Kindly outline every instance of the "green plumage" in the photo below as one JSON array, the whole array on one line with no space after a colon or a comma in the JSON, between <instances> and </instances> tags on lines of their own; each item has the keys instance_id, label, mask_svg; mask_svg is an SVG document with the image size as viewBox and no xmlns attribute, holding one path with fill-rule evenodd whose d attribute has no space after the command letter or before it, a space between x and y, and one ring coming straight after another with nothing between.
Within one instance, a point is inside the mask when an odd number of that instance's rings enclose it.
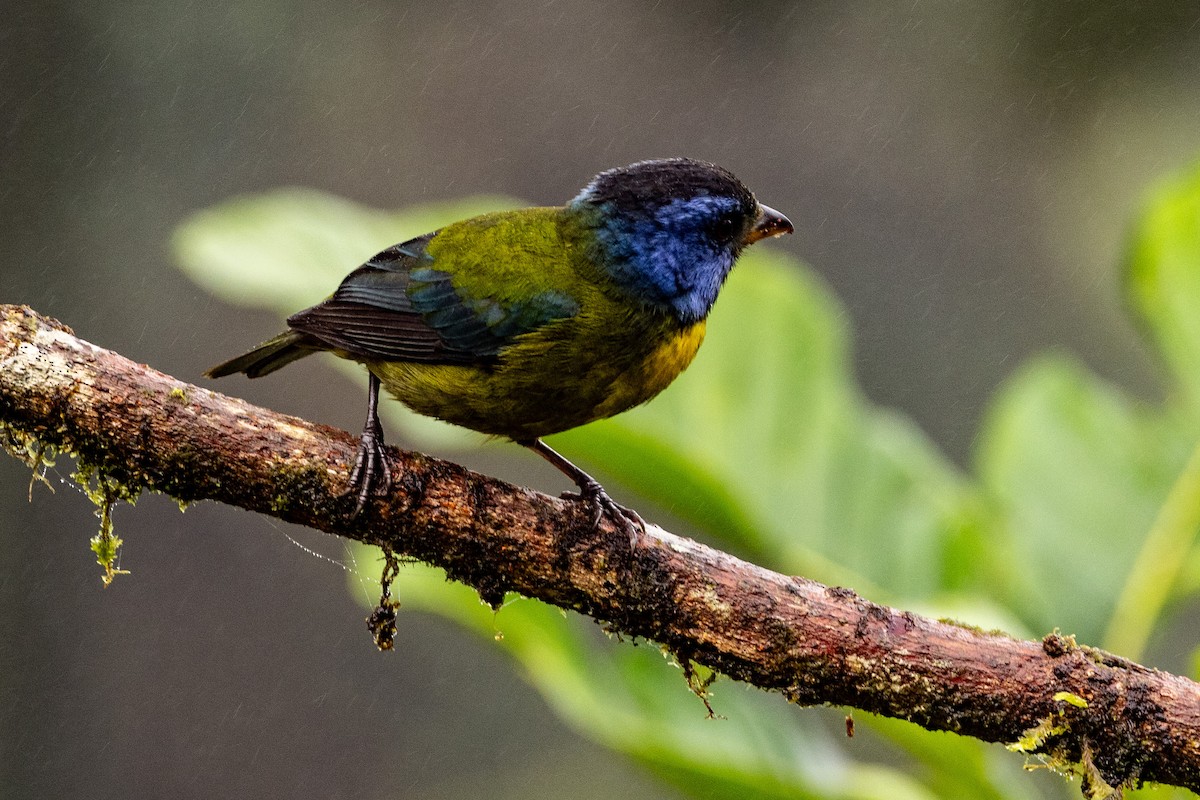
<instances>
[{"instance_id":1,"label":"green plumage","mask_svg":"<svg viewBox=\"0 0 1200 800\"><path fill-rule=\"evenodd\" d=\"M432 366L401 362L366 362L393 395L419 412L482 432L526 440L565 430L645 402L667 385L690 360L676 359L674 365L654 356L665 344L683 335L686 328L665 312L643 308L585 256L584 230L564 210L542 208L484 216L443 228L427 249L438 269L449 273L461 298L489 297L505 308L517 307L550 293L573 300L579 310L572 315L548 316L535 327L511 337L492 363Z\"/></svg>"},{"instance_id":2,"label":"green plumage","mask_svg":"<svg viewBox=\"0 0 1200 800\"><path fill-rule=\"evenodd\" d=\"M316 351L328 350L364 363L392 395L418 412L488 434L526 441L607 417L650 399L669 384L690 361L703 337L703 323L684 325L664 310L647 309L587 257L586 229L563 208L533 208L485 215L449 225L435 234L391 248L400 254L393 262L379 256L351 275L330 299L289 319L293 329L207 372L213 378L240 371L257 378ZM433 296L437 306L419 311L422 290L439 282L428 278L445 275L446 291ZM383 357L405 352L408 358ZM356 334L356 325L370 329Z\"/></svg>"}]
</instances>

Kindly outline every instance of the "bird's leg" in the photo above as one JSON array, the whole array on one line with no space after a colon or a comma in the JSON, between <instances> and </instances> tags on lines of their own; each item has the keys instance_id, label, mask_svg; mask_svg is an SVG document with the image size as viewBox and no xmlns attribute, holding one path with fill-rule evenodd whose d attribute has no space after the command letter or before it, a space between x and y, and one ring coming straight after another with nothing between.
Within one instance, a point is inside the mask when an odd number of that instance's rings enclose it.
<instances>
[{"instance_id":1,"label":"bird's leg","mask_svg":"<svg viewBox=\"0 0 1200 800\"><path fill-rule=\"evenodd\" d=\"M380 380L373 372L369 376L367 419L362 434L355 463L349 476L347 488L343 495L357 494L356 505L352 517L360 514L369 496L387 494L391 487L392 479L383 448L384 444L382 428L377 411Z\"/></svg>"},{"instance_id":2,"label":"bird's leg","mask_svg":"<svg viewBox=\"0 0 1200 800\"><path fill-rule=\"evenodd\" d=\"M631 548L636 548L645 529L645 524L641 517L633 510L618 504L608 495L599 482L547 445L540 439L518 442L541 456L574 482L580 490L579 499L592 505L594 509L593 526L598 525L601 517L606 513L610 520L629 535Z\"/></svg>"}]
</instances>

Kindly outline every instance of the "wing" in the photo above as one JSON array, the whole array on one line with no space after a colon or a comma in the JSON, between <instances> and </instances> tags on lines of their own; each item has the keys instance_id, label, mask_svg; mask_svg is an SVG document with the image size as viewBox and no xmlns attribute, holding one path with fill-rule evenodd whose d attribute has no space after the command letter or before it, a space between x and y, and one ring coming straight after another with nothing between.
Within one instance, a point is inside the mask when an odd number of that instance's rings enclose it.
<instances>
[{"instance_id":1,"label":"wing","mask_svg":"<svg viewBox=\"0 0 1200 800\"><path fill-rule=\"evenodd\" d=\"M553 320L577 314L579 304L560 291L545 291L519 301L499 301L491 297L467 296L454 284L451 273L437 269L436 260L427 251L428 244L439 233L434 232L386 249L345 278L335 293L328 299L287 319L289 326L328 347L368 360L409 361L433 364L493 364L501 349L517 335L535 330Z\"/></svg>"}]
</instances>

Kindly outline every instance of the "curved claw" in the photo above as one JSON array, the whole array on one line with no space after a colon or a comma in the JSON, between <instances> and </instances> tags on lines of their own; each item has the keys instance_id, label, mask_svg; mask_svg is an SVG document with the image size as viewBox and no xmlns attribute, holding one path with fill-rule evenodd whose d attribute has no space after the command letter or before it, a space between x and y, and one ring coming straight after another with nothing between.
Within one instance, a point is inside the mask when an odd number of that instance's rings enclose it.
<instances>
[{"instance_id":1,"label":"curved claw","mask_svg":"<svg viewBox=\"0 0 1200 800\"><path fill-rule=\"evenodd\" d=\"M385 456L381 428L369 426L363 432L355 462L348 479L347 487L341 496L357 495L356 504L350 518L357 517L362 511L370 497L388 495L392 485L392 478L387 460Z\"/></svg>"},{"instance_id":2,"label":"curved claw","mask_svg":"<svg viewBox=\"0 0 1200 800\"><path fill-rule=\"evenodd\" d=\"M389 494L392 484L392 478L383 447L383 434L377 411L380 380L374 373L369 373L367 418L361 438L355 462L348 479L348 486L341 496L357 495L356 505L350 519L361 513L369 497Z\"/></svg>"},{"instance_id":3,"label":"curved claw","mask_svg":"<svg viewBox=\"0 0 1200 800\"><path fill-rule=\"evenodd\" d=\"M593 479L582 486L578 494L569 493L563 496L575 498L593 506L594 512L592 523L593 528L598 526L602 517L606 515L615 526L625 531L629 537L631 549L637 547L645 530L645 522L634 510L616 503L607 493L600 484Z\"/></svg>"},{"instance_id":4,"label":"curved claw","mask_svg":"<svg viewBox=\"0 0 1200 800\"><path fill-rule=\"evenodd\" d=\"M619 528L625 531L629 537L631 549L637 547L645 530L645 524L641 517L633 510L615 503L596 480L538 439L518 442L535 452L576 483L580 490L579 494L563 494L563 498L576 498L591 505L594 509L593 528L599 525L601 517L605 515Z\"/></svg>"}]
</instances>

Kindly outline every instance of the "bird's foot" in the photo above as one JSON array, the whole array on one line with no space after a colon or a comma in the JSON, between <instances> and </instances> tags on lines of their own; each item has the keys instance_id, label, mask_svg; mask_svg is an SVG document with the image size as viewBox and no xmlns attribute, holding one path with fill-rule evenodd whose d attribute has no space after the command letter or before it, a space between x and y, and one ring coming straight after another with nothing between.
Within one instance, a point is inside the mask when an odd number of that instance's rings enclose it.
<instances>
[{"instance_id":1,"label":"bird's foot","mask_svg":"<svg viewBox=\"0 0 1200 800\"><path fill-rule=\"evenodd\" d=\"M384 451L382 429L376 424L365 427L361 438L355 463L349 476L347 487L342 496L356 495L356 506L350 518L356 517L363 509L370 496L382 496L388 494L392 485L392 478Z\"/></svg>"},{"instance_id":2,"label":"bird's foot","mask_svg":"<svg viewBox=\"0 0 1200 800\"><path fill-rule=\"evenodd\" d=\"M597 527L602 517L606 515L614 525L628 534L632 550L637 547L645 530L645 523L637 512L615 502L597 481L589 480L580 486L580 493L564 493L563 498L576 499L593 507L592 527Z\"/></svg>"},{"instance_id":3,"label":"bird's foot","mask_svg":"<svg viewBox=\"0 0 1200 800\"><path fill-rule=\"evenodd\" d=\"M591 506L593 511L592 528L598 526L602 517L606 515L614 525L628 534L630 542L631 550L637 547L645 530L645 523L635 511L615 503L596 480L545 444L541 439L536 438L518 442L532 450L553 465L576 484L580 490L578 494L565 493L562 498L579 500Z\"/></svg>"}]
</instances>

